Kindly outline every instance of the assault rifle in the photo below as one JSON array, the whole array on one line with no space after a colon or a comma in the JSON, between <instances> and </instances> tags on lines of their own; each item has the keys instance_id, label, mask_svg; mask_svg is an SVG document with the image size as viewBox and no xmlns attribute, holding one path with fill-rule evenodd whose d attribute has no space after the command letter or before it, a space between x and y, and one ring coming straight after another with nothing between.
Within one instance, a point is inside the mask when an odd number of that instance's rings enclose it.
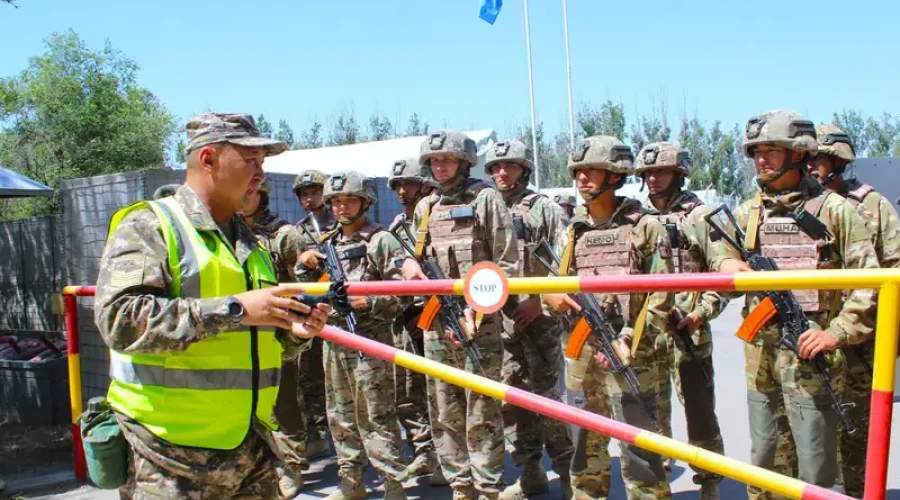
<instances>
[{"instance_id":1,"label":"assault rifle","mask_svg":"<svg viewBox=\"0 0 900 500\"><path fill-rule=\"evenodd\" d=\"M417 325L424 330L430 330L433 322L438 312L442 312L446 328L451 332L454 338L466 351L467 356L474 367L483 375L485 374L481 361L481 355L479 350L472 340L472 336L464 325L464 315L465 307L462 300L458 296L450 295L436 295L431 297L426 304ZM424 256L420 258L415 255L415 251L409 242L416 241L407 224L406 215L402 213L398 223L389 228L389 232L397 239L409 257L416 259L426 277L432 280L446 279L437 262L436 255L432 257ZM398 233L402 228L408 239L402 238Z\"/></svg>"},{"instance_id":2,"label":"assault rifle","mask_svg":"<svg viewBox=\"0 0 900 500\"><path fill-rule=\"evenodd\" d=\"M322 236L320 228L314 216L310 216L310 219L319 237L314 236L303 224L299 225L303 230L316 244L318 251L325 255L325 260L320 265L325 273L319 281L332 281L327 295L334 311L345 318L348 330L355 335L358 322L356 314L350 306L346 285L347 281L342 265L333 244L329 241L322 241ZM360 357L364 356L360 351Z\"/></svg>"},{"instance_id":3,"label":"assault rifle","mask_svg":"<svg viewBox=\"0 0 900 500\"><path fill-rule=\"evenodd\" d=\"M655 413L641 396L639 382L634 370L630 365L630 360L624 354L622 350L622 341L602 310L594 295L590 293L577 293L572 296L582 310L582 316L574 328L566 349L566 356L572 359L578 359L585 342L592 332L599 342L600 350L618 374L624 378L633 394L652 424L659 430L659 424ZM536 244L533 254L554 276L559 276L557 268L560 262L559 258L549 244L545 237Z\"/></svg>"},{"instance_id":4,"label":"assault rifle","mask_svg":"<svg viewBox=\"0 0 900 500\"><path fill-rule=\"evenodd\" d=\"M824 356L821 352L811 359L800 358L798 345L800 336L810 329L810 322L791 290L759 292L761 300L738 329L737 336L750 343L758 332L768 321L776 316L781 326L781 334L780 344L794 353L802 362L811 365L832 403L832 407L838 414L846 431L851 434L856 430L847 414L847 409L853 408L856 404L840 402L831 384L831 371ZM778 267L775 261L757 251L750 252L744 247L745 235L730 209L724 204L706 215L705 219L715 233L741 254L741 259L755 271L777 271ZM803 231L814 238L825 236L827 229L820 221L803 209L799 214L791 214ZM725 214L730 224L734 226L734 237L723 228L721 214Z\"/></svg>"}]
</instances>

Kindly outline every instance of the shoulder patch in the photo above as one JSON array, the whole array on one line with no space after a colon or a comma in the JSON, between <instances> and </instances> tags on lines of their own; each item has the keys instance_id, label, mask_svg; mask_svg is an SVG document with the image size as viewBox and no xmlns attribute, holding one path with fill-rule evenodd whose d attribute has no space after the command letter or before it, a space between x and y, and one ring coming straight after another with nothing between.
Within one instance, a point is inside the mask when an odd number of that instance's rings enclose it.
<instances>
[{"instance_id":1,"label":"shoulder patch","mask_svg":"<svg viewBox=\"0 0 900 500\"><path fill-rule=\"evenodd\" d=\"M126 288L139 285L143 283L145 258L142 256L137 256L119 259L112 263L109 281L110 286L114 288Z\"/></svg>"}]
</instances>

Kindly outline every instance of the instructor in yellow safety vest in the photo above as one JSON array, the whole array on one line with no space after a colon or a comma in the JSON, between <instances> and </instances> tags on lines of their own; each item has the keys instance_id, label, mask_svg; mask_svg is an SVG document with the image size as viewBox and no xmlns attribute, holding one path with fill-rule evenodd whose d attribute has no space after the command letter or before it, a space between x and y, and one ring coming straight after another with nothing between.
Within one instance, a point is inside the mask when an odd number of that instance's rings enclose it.
<instances>
[{"instance_id":1,"label":"instructor in yellow safety vest","mask_svg":"<svg viewBox=\"0 0 900 500\"><path fill-rule=\"evenodd\" d=\"M107 397L130 448L128 481L120 490L122 498L278 498L271 416L278 389L283 342L300 343L321 330L330 307L320 304L314 310L285 296L289 291L279 286L272 259L238 215L248 196L258 190L264 180L262 165L265 157L287 150L287 144L260 136L251 115L208 113L192 118L186 128L188 133L186 182L172 196L137 203L116 212L111 221L108 240L102 256L96 292L95 321L110 351L110 388ZM295 332L276 339L275 327Z\"/></svg>"}]
</instances>

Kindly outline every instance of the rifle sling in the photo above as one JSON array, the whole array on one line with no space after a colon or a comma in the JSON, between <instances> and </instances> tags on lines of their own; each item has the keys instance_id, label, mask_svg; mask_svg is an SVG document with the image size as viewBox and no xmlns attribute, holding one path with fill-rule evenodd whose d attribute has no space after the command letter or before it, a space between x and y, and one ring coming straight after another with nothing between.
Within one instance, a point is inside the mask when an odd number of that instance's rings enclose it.
<instances>
[{"instance_id":1,"label":"rifle sling","mask_svg":"<svg viewBox=\"0 0 900 500\"><path fill-rule=\"evenodd\" d=\"M744 246L748 253L754 253L757 249L757 242L759 226L763 204L762 198L761 194L757 194L753 199L749 214L748 223L746 230L745 237Z\"/></svg>"},{"instance_id":2,"label":"rifle sling","mask_svg":"<svg viewBox=\"0 0 900 500\"><path fill-rule=\"evenodd\" d=\"M426 203L416 232L415 251L415 258L421 260L424 255L427 236L428 234L428 228L430 213L432 207L431 203Z\"/></svg>"}]
</instances>

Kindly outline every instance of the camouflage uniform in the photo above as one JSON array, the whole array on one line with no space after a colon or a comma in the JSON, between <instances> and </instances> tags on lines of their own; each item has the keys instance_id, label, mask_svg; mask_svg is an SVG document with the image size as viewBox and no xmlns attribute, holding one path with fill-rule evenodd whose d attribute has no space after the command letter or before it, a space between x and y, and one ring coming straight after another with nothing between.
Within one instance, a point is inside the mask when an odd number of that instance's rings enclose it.
<instances>
[{"instance_id":1,"label":"camouflage uniform","mask_svg":"<svg viewBox=\"0 0 900 500\"><path fill-rule=\"evenodd\" d=\"M720 314L728 302L720 293L708 292L677 293L675 301L682 318L693 312L699 315L701 322L692 337L695 347L693 360L688 356L681 342L670 336L657 338L658 357L667 361L660 364L660 422L664 432L671 436L670 414L671 388L669 372L674 379L679 398L685 409L689 443L719 454L724 454L724 446L715 409L715 399L712 337L709 322ZM709 272L710 257L717 255L717 247L721 244L712 240L709 227L704 217L712 211L693 193L673 185L663 208L658 210L649 198L644 207L666 227L677 273ZM637 175L642 177L653 169L673 169L681 176L671 182L682 182L689 174L690 160L689 153L673 143L660 142L646 145L639 153ZM694 482L698 484L717 483L721 480L720 476L695 468ZM677 323L673 319L669 329L672 334ZM704 370L710 375L709 384L704 375Z\"/></svg>"},{"instance_id":2,"label":"camouflage uniform","mask_svg":"<svg viewBox=\"0 0 900 500\"><path fill-rule=\"evenodd\" d=\"M451 278L461 278L475 262L486 260L495 261L509 276L516 276L518 251L510 215L499 193L482 182L468 177L468 169L477 162L474 141L461 132L449 130L433 134L421 145L420 163L430 171L431 158L436 155L452 154L461 161L457 177L464 177L461 185L441 188L441 193L428 196L417 204L412 224L417 229L426 212L430 213L427 226L426 254L434 257L444 273ZM454 489L455 498L471 498L476 488L484 497L495 498L503 488L504 454L501 403L489 396L475 393L438 379L428 379L429 410L433 429L433 438L444 475ZM481 352L483 375L492 380L500 380L503 351L501 316L496 314L485 314L472 339ZM446 337L443 319L439 313L431 329L424 332L424 349L426 358L468 371L475 369L465 352Z\"/></svg>"},{"instance_id":3,"label":"camouflage uniform","mask_svg":"<svg viewBox=\"0 0 900 500\"><path fill-rule=\"evenodd\" d=\"M576 205L576 197L572 194L557 194L553 196L553 202L560 206L563 209L565 225L568 225L569 219L573 216Z\"/></svg>"},{"instance_id":4,"label":"camouflage uniform","mask_svg":"<svg viewBox=\"0 0 900 500\"><path fill-rule=\"evenodd\" d=\"M428 413L428 401L425 375L421 373L394 365L396 405L399 419L405 430L408 443L415 456L426 463L421 467L433 471L438 468L432 438L432 429ZM395 320L392 328L394 347L421 356L424 351L423 331L416 324L423 310L424 303L419 299L410 304ZM388 183L392 189L397 189L398 184L405 181L419 182L422 186L438 187L434 180L423 177L421 165L417 157L396 161L392 167L391 176ZM409 220L404 219L404 214L398 214L391 224L391 228L397 227L395 234L404 239L409 245L414 246L414 242L409 240L407 233L398 225L405 224L410 233L415 233ZM415 464L411 464L411 474L415 472ZM413 209L414 205L410 204L404 208Z\"/></svg>"},{"instance_id":5,"label":"camouflage uniform","mask_svg":"<svg viewBox=\"0 0 900 500\"><path fill-rule=\"evenodd\" d=\"M777 428L775 417L777 405L783 400L798 454L798 479L837 491L843 491L837 463L838 450L837 438L839 419L809 363L802 362L789 350L780 347L780 325L770 321L745 348L753 465L774 469ZM863 222L851 205L829 191L823 192L818 183L807 175L805 165L787 163L783 170L795 168L801 172L801 181L793 189L779 193L769 193L765 182L760 182L762 192L756 199L745 202L735 211L735 217L743 229L747 227L754 206L759 206L758 236L750 229L751 238L758 237L763 255L773 257L781 269L857 269L878 267L876 256ZM829 323L829 314L834 292L799 290L793 291L815 329L823 329L838 341L838 347L857 345L873 335L874 303L872 290L854 290ZM762 143L815 154L817 148L813 125L794 112L773 110L751 119L747 125L743 147L746 155L752 158L754 148ZM816 240L799 230L788 214L805 209L825 225L829 233L824 240ZM832 384L839 395L843 384L845 364L841 349L824 353L832 371ZM743 313L748 314L759 302L759 295L748 295ZM754 487L747 487L751 498L771 498L770 494Z\"/></svg>"},{"instance_id":6,"label":"camouflage uniform","mask_svg":"<svg viewBox=\"0 0 900 500\"><path fill-rule=\"evenodd\" d=\"M846 495L858 498L863 497L871 399L872 375L870 369L874 363L874 337L852 348L844 348L847 364L844 395L845 401L852 402L855 406L849 413L856 427L856 433L848 434L841 427L840 460ZM880 266L884 268L900 268L900 219L895 209L887 199L870 186L853 179L842 179L836 192L846 199L866 222ZM819 146L818 156L827 156L831 161L832 175L836 178L843 175L846 164L855 160L855 152L848 136L835 125L823 125L816 128ZM831 184L826 177L825 185Z\"/></svg>"},{"instance_id":7,"label":"camouflage uniform","mask_svg":"<svg viewBox=\"0 0 900 500\"><path fill-rule=\"evenodd\" d=\"M311 452L310 459L327 454L328 430L326 415L325 388L325 379L323 359L323 339L316 337L308 344L308 349L300 353L298 361L298 377L297 382L300 389L297 395L299 407L305 416L305 426L306 440ZM320 210L301 219L295 226L303 239L304 246L302 251L314 249L316 243L309 235L316 235L316 230L310 218L315 217L323 234L337 228L337 222L329 208L323 206ZM307 186L323 186L327 178L323 173L313 170L307 170L298 175L294 181L292 189L299 196L300 189ZM317 269L308 269L299 262L295 264L295 279L300 282L316 282L322 273Z\"/></svg>"},{"instance_id":8,"label":"camouflage uniform","mask_svg":"<svg viewBox=\"0 0 900 500\"><path fill-rule=\"evenodd\" d=\"M668 238L662 225L654 217L649 217L638 201L629 198L615 197L615 212L607 223L596 224L588 214L586 205L579 207L567 230L560 233L558 247L565 248L561 271L572 269L580 276L638 274L665 274L674 272ZM638 403L637 397L642 398L649 407L653 408L657 399L659 364L665 361L656 358L655 342L659 336L666 334L669 311L674 303L674 294L661 292L649 295L639 293L623 294L598 294L597 299L612 325L629 345L643 304L648 300L648 312L645 330L632 354L631 365L639 381L642 393L634 396L623 377L602 367L593 356L589 357L583 381L586 410L606 416L614 415L617 420L652 431L656 430ZM576 453L571 472L575 498L606 498L609 493L610 480L608 446L609 438L579 428ZM622 443L622 473L629 499L667 498L671 495L661 457L636 446ZM625 176L632 173L633 156L630 149L617 139L606 136L592 136L582 141L571 154L568 162L570 174L575 178L577 168L601 169ZM593 334L584 346L598 353L599 345ZM594 197L600 196L605 190L619 187L607 184ZM571 263L566 262L566 255L571 255Z\"/></svg>"},{"instance_id":9,"label":"camouflage uniform","mask_svg":"<svg viewBox=\"0 0 900 500\"><path fill-rule=\"evenodd\" d=\"M510 315L517 305L529 299L528 294L510 298L504 310L504 324L502 382L557 401L562 401L559 381L563 358L561 345L562 325L560 318L551 315L545 310L523 329L517 329ZM543 449L546 445L555 472L559 475L566 497L571 496L569 474L574 448L568 425L561 421L533 413L511 404L503 402L502 409L506 436L510 447L509 451L516 465L523 467L522 475L515 484L503 492L501 499L524 498L549 491L546 474L541 465ZM533 167L531 152L523 142L513 140L496 143L488 153L485 165L485 174L492 175L494 165L503 162L517 163L523 167L522 176L516 185L505 191L501 188L506 206L513 217L513 225L518 242L520 274L525 277L543 277L551 274L531 253L534 247L541 239L546 239L552 246L556 234L563 229L565 216L560 206L545 197L526 188Z\"/></svg>"},{"instance_id":10,"label":"camouflage uniform","mask_svg":"<svg viewBox=\"0 0 900 500\"><path fill-rule=\"evenodd\" d=\"M393 369L391 363L330 342L325 342L323 351L328 422L337 452L341 490L328 498L364 498L365 489L362 485L362 478L367 459L386 478L387 498L404 498L401 484L406 478L406 465L402 459L400 432L395 405ZM333 175L325 186L325 202L338 195L357 196L365 200L358 215L341 223L341 227L325 237L332 243L349 281L380 281L403 279L396 260L403 255L400 244L379 225L367 221L349 236L343 232L344 225L355 223L378 199L373 181L356 172L348 171ZM370 296L368 309L356 311L357 319L356 333L384 344L392 344L390 326L405 304L399 298L391 296ZM328 323L346 329L345 318L336 310Z\"/></svg>"}]
</instances>

